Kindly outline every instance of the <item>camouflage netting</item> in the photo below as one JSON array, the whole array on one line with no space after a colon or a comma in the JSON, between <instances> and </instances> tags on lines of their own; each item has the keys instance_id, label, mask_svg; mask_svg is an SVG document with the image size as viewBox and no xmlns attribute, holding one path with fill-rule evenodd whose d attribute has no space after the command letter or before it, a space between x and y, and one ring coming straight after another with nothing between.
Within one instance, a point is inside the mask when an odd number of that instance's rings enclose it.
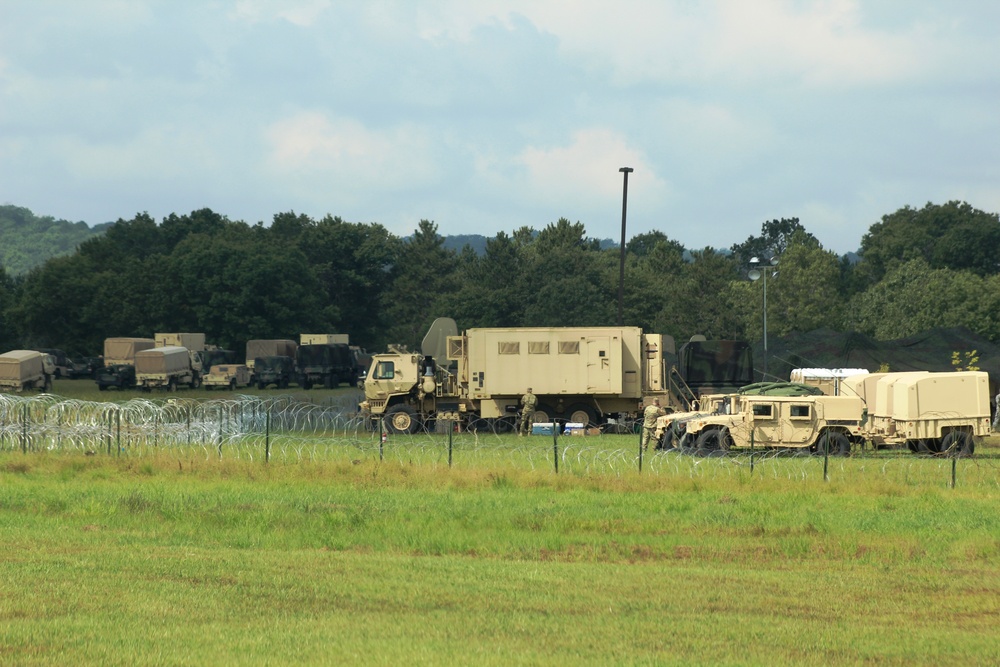
<instances>
[{"instance_id":1,"label":"camouflage netting","mask_svg":"<svg viewBox=\"0 0 1000 667\"><path fill-rule=\"evenodd\" d=\"M1000 347L963 327L937 328L904 338L890 341L877 341L863 334L854 332L842 333L825 328L768 341L768 374L786 380L794 368L864 368L875 373L884 362L891 371L925 370L938 372L955 370L952 364L952 352L959 352L964 360L965 353L975 351L979 358L976 367L989 373L992 387L1000 385ZM754 347L754 358L759 377L763 365L763 346L759 341Z\"/></svg>"}]
</instances>

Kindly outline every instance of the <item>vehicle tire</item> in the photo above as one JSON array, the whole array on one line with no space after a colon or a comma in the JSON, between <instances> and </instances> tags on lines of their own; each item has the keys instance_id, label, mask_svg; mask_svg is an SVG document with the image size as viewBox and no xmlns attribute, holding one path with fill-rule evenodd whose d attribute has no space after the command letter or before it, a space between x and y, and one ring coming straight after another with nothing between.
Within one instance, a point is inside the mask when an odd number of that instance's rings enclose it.
<instances>
[{"instance_id":1,"label":"vehicle tire","mask_svg":"<svg viewBox=\"0 0 1000 667\"><path fill-rule=\"evenodd\" d=\"M167 390L169 392L176 392L177 388L176 379L171 377L168 381Z\"/></svg>"},{"instance_id":2,"label":"vehicle tire","mask_svg":"<svg viewBox=\"0 0 1000 667\"><path fill-rule=\"evenodd\" d=\"M570 406L566 413L567 415L567 422L582 423L585 428L596 423L596 410L593 408L583 403L578 403Z\"/></svg>"},{"instance_id":3,"label":"vehicle tire","mask_svg":"<svg viewBox=\"0 0 1000 667\"><path fill-rule=\"evenodd\" d=\"M416 412L411 406L404 404L398 404L389 408L385 415L385 428L390 433L402 433L413 434L419 429L419 421L417 417Z\"/></svg>"},{"instance_id":4,"label":"vehicle tire","mask_svg":"<svg viewBox=\"0 0 1000 667\"><path fill-rule=\"evenodd\" d=\"M493 432L493 425L489 422L491 421L475 415L470 415L468 419L468 424L467 428L469 432L484 434Z\"/></svg>"},{"instance_id":5,"label":"vehicle tire","mask_svg":"<svg viewBox=\"0 0 1000 667\"><path fill-rule=\"evenodd\" d=\"M53 380L50 376L45 376L42 389L43 393L52 393Z\"/></svg>"},{"instance_id":6,"label":"vehicle tire","mask_svg":"<svg viewBox=\"0 0 1000 667\"><path fill-rule=\"evenodd\" d=\"M516 417L506 416L495 420L495 432L499 434L510 433L514 431L516 423Z\"/></svg>"},{"instance_id":7,"label":"vehicle tire","mask_svg":"<svg viewBox=\"0 0 1000 667\"><path fill-rule=\"evenodd\" d=\"M313 384L310 380L303 378L301 382L300 383L301 388L305 390L309 390L312 388Z\"/></svg>"},{"instance_id":8,"label":"vehicle tire","mask_svg":"<svg viewBox=\"0 0 1000 667\"><path fill-rule=\"evenodd\" d=\"M107 390L107 386L102 384L98 384L98 387L99 391L105 391Z\"/></svg>"},{"instance_id":9,"label":"vehicle tire","mask_svg":"<svg viewBox=\"0 0 1000 667\"><path fill-rule=\"evenodd\" d=\"M333 389L336 385L334 378L332 374L331 374L324 377L323 383L325 389Z\"/></svg>"},{"instance_id":10,"label":"vehicle tire","mask_svg":"<svg viewBox=\"0 0 1000 667\"><path fill-rule=\"evenodd\" d=\"M538 406L534 413L532 421L534 423L546 423L553 422L556 414L551 406L543 404Z\"/></svg>"},{"instance_id":11,"label":"vehicle tire","mask_svg":"<svg viewBox=\"0 0 1000 667\"><path fill-rule=\"evenodd\" d=\"M236 382L234 378L233 380L231 380L228 387L230 391L235 391L236 387Z\"/></svg>"},{"instance_id":12,"label":"vehicle tire","mask_svg":"<svg viewBox=\"0 0 1000 667\"><path fill-rule=\"evenodd\" d=\"M974 455L975 446L973 437L968 432L962 431L952 431L945 435L941 442L940 453L950 457L957 457L962 458Z\"/></svg>"},{"instance_id":13,"label":"vehicle tire","mask_svg":"<svg viewBox=\"0 0 1000 667\"><path fill-rule=\"evenodd\" d=\"M201 387L202 383L202 378L197 375L192 379L191 385L190 385L192 389L197 389Z\"/></svg>"},{"instance_id":14,"label":"vehicle tire","mask_svg":"<svg viewBox=\"0 0 1000 667\"><path fill-rule=\"evenodd\" d=\"M265 382L259 381L257 383L258 390L264 390L266 386Z\"/></svg>"},{"instance_id":15,"label":"vehicle tire","mask_svg":"<svg viewBox=\"0 0 1000 667\"><path fill-rule=\"evenodd\" d=\"M846 434L838 431L826 431L819 438L816 445L816 453L823 456L828 450L830 456L850 456L851 443Z\"/></svg>"},{"instance_id":16,"label":"vehicle tire","mask_svg":"<svg viewBox=\"0 0 1000 667\"><path fill-rule=\"evenodd\" d=\"M703 432L699 435L696 441L696 446L698 455L709 456L716 452L724 452L729 450L733 443L731 436L726 429L711 429Z\"/></svg>"},{"instance_id":17,"label":"vehicle tire","mask_svg":"<svg viewBox=\"0 0 1000 667\"><path fill-rule=\"evenodd\" d=\"M289 385L289 380L287 379L280 379L276 385L278 389L287 389Z\"/></svg>"}]
</instances>

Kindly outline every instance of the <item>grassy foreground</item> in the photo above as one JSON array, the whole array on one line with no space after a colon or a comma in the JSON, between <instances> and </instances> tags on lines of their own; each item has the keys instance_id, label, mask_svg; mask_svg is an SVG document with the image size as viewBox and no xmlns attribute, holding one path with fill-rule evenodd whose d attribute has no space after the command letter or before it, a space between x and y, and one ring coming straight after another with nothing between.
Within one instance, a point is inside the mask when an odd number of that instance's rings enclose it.
<instances>
[{"instance_id":1,"label":"grassy foreground","mask_svg":"<svg viewBox=\"0 0 1000 667\"><path fill-rule=\"evenodd\" d=\"M0 620L0 664L567 664L997 664L1000 660L1000 524L997 490L859 483L848 478L827 483L768 478L599 476L579 477L521 470L455 470L372 461L282 464L149 457L133 460L67 455L5 453L0 459Z\"/></svg>"}]
</instances>

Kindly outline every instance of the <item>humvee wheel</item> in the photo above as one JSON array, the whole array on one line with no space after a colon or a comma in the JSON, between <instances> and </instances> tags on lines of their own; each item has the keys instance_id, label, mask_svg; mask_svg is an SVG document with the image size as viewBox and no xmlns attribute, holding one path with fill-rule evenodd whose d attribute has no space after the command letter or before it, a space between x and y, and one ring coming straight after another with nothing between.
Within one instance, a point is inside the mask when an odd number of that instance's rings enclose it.
<instances>
[{"instance_id":1,"label":"humvee wheel","mask_svg":"<svg viewBox=\"0 0 1000 667\"><path fill-rule=\"evenodd\" d=\"M696 440L697 454L703 456L709 456L716 452L723 452L728 450L733 445L733 441L727 429L711 429L700 434Z\"/></svg>"},{"instance_id":2,"label":"humvee wheel","mask_svg":"<svg viewBox=\"0 0 1000 667\"><path fill-rule=\"evenodd\" d=\"M418 426L418 422L415 410L408 405L400 404L392 407L386 412L385 419L386 429L391 433L406 433L411 434L416 432Z\"/></svg>"},{"instance_id":3,"label":"humvee wheel","mask_svg":"<svg viewBox=\"0 0 1000 667\"><path fill-rule=\"evenodd\" d=\"M969 433L962 431L953 431L944 436L941 442L940 449L940 453L948 456L957 457L967 457L973 455L975 447L974 441L972 437Z\"/></svg>"},{"instance_id":4,"label":"humvee wheel","mask_svg":"<svg viewBox=\"0 0 1000 667\"><path fill-rule=\"evenodd\" d=\"M818 440L816 446L816 453L822 455L828 452L832 456L850 456L851 445L850 441L844 433L837 431L826 431Z\"/></svg>"}]
</instances>

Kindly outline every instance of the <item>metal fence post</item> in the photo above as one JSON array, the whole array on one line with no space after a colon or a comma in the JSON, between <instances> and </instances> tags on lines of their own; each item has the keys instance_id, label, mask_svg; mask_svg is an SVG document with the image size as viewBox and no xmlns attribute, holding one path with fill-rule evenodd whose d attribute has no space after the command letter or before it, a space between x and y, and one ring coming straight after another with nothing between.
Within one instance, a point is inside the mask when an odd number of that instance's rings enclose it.
<instances>
[{"instance_id":1,"label":"metal fence post","mask_svg":"<svg viewBox=\"0 0 1000 667\"><path fill-rule=\"evenodd\" d=\"M266 413L265 426L265 463L269 463L270 441L271 412L269 407Z\"/></svg>"},{"instance_id":2,"label":"metal fence post","mask_svg":"<svg viewBox=\"0 0 1000 667\"><path fill-rule=\"evenodd\" d=\"M455 428L456 422L448 420L448 465L450 469L452 467L453 457L453 435Z\"/></svg>"},{"instance_id":3,"label":"metal fence post","mask_svg":"<svg viewBox=\"0 0 1000 667\"><path fill-rule=\"evenodd\" d=\"M552 423L553 443L554 465L554 471L557 475L559 471L558 460L558 423L554 421Z\"/></svg>"}]
</instances>

